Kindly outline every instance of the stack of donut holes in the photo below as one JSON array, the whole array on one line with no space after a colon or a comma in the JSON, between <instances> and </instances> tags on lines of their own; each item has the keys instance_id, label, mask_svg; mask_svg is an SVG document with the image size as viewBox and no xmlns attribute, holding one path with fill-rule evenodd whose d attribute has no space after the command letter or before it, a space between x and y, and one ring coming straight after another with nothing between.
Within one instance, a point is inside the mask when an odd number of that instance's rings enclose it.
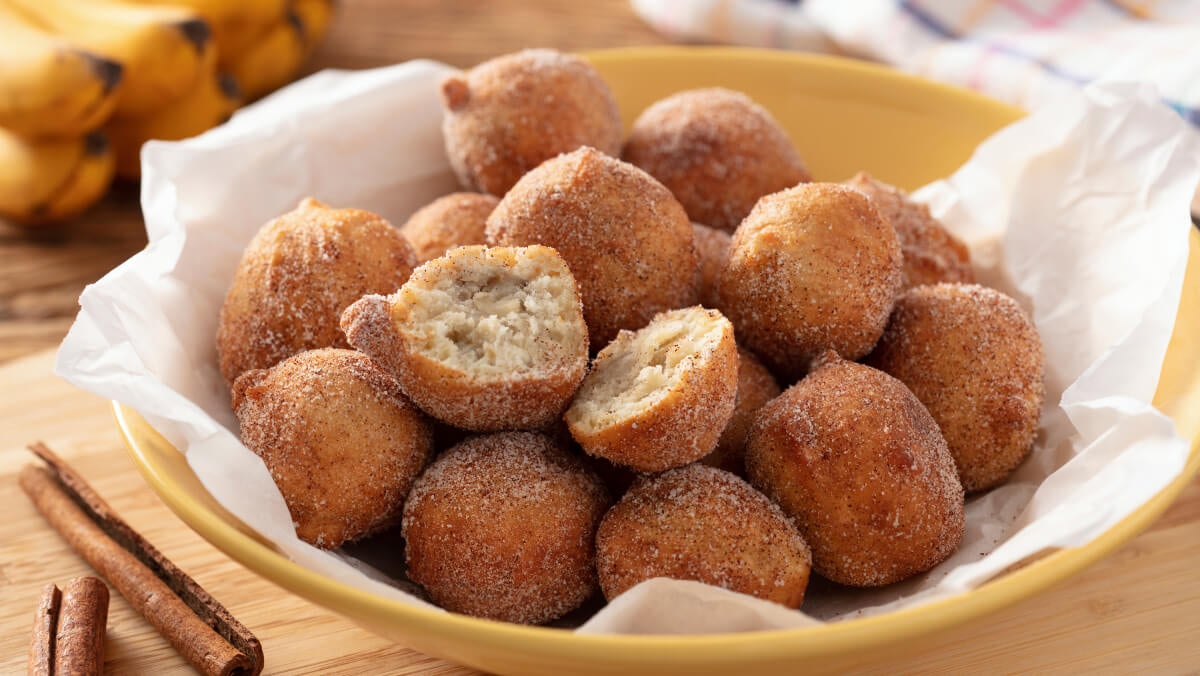
<instances>
[{"instance_id":1,"label":"stack of donut holes","mask_svg":"<svg viewBox=\"0 0 1200 676\"><path fill-rule=\"evenodd\" d=\"M375 214L308 201L264 226L245 251L220 314L216 349L245 445L260 456L284 497L302 539L327 549L372 536L403 540L407 576L434 602L451 611L519 623L550 623L601 594L608 600L656 576L698 581L794 608L801 606L811 574L851 588L885 586L927 571L954 553L964 534L964 498L1003 483L1032 451L1043 398L1043 354L1038 334L1024 310L1010 296L974 283L968 248L904 192L862 173L843 183L814 182L784 129L766 110L741 93L717 88L680 92L646 108L626 136L609 86L584 59L544 48L503 56L446 79L441 88L447 156L465 192L439 197L397 229Z\"/></svg>"}]
</instances>

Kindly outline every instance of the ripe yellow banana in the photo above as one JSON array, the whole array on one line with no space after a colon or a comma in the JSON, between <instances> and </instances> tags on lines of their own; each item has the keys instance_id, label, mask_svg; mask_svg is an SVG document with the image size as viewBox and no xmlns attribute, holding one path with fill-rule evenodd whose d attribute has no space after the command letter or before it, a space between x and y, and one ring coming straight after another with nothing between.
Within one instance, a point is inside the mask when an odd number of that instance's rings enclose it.
<instances>
[{"instance_id":1,"label":"ripe yellow banana","mask_svg":"<svg viewBox=\"0 0 1200 676\"><path fill-rule=\"evenodd\" d=\"M232 62L253 45L268 27L282 20L287 10L288 0L132 0L138 3L184 7L197 13L211 25L218 52L219 68L225 71Z\"/></svg>"},{"instance_id":2,"label":"ripe yellow banana","mask_svg":"<svg viewBox=\"0 0 1200 676\"><path fill-rule=\"evenodd\" d=\"M256 44L231 63L230 71L248 100L254 100L286 84L294 78L326 32L333 14L333 0L294 0L285 18L267 30Z\"/></svg>"},{"instance_id":3,"label":"ripe yellow banana","mask_svg":"<svg viewBox=\"0 0 1200 676\"><path fill-rule=\"evenodd\" d=\"M72 43L121 63L125 68L124 85L117 101L116 114L134 116L145 115L179 98L196 87L199 80L214 69L216 54L209 25L196 13L180 7L139 5L119 0L0 0L26 15L29 19Z\"/></svg>"},{"instance_id":4,"label":"ripe yellow banana","mask_svg":"<svg viewBox=\"0 0 1200 676\"><path fill-rule=\"evenodd\" d=\"M122 68L120 64L70 44L28 22L25 17L0 2L0 126L28 137L77 137L102 125L113 111L122 78Z\"/></svg>"},{"instance_id":5,"label":"ripe yellow banana","mask_svg":"<svg viewBox=\"0 0 1200 676\"><path fill-rule=\"evenodd\" d=\"M128 178L140 177L140 150L143 143L151 139L176 140L195 136L227 120L242 102L235 82L228 75L212 73L191 92L144 117L115 117L106 128L117 158L117 175Z\"/></svg>"},{"instance_id":6,"label":"ripe yellow banana","mask_svg":"<svg viewBox=\"0 0 1200 676\"><path fill-rule=\"evenodd\" d=\"M305 54L304 29L297 14L289 11L285 20L271 27L254 45L231 64L229 71L248 100L254 100L287 83L295 74L303 62Z\"/></svg>"},{"instance_id":7,"label":"ripe yellow banana","mask_svg":"<svg viewBox=\"0 0 1200 676\"><path fill-rule=\"evenodd\" d=\"M33 141L0 129L0 216L21 224L34 224L65 219L79 214L103 196L113 180L115 159L103 132L95 132L79 138Z\"/></svg>"}]
</instances>

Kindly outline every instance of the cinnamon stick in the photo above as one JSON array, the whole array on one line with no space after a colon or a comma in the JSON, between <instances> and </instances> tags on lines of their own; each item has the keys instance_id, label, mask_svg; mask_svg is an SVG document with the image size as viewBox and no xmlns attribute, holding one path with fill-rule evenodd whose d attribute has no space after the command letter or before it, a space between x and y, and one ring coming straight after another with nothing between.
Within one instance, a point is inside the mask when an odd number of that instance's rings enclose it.
<instances>
[{"instance_id":1,"label":"cinnamon stick","mask_svg":"<svg viewBox=\"0 0 1200 676\"><path fill-rule=\"evenodd\" d=\"M71 579L62 593L54 583L45 586L35 616L28 666L30 676L49 676L63 674L85 676L98 675L103 672L105 638L109 597L108 587L100 579L88 576Z\"/></svg>"},{"instance_id":2,"label":"cinnamon stick","mask_svg":"<svg viewBox=\"0 0 1200 676\"><path fill-rule=\"evenodd\" d=\"M262 672L263 656L260 642L218 602L123 521L67 464L42 443L35 443L29 447L48 467L26 466L19 475L22 488L45 518L81 556L108 580L175 648L197 670L205 674L254 676Z\"/></svg>"},{"instance_id":3,"label":"cinnamon stick","mask_svg":"<svg viewBox=\"0 0 1200 676\"><path fill-rule=\"evenodd\" d=\"M89 576L71 579L63 590L54 642L53 671L54 675L73 676L98 676L103 673L104 657L104 646L109 597L108 588L102 580Z\"/></svg>"},{"instance_id":4,"label":"cinnamon stick","mask_svg":"<svg viewBox=\"0 0 1200 676\"><path fill-rule=\"evenodd\" d=\"M53 672L54 648L54 640L61 599L61 592L55 584L48 584L44 588L35 616L27 671L30 676L51 676Z\"/></svg>"}]
</instances>

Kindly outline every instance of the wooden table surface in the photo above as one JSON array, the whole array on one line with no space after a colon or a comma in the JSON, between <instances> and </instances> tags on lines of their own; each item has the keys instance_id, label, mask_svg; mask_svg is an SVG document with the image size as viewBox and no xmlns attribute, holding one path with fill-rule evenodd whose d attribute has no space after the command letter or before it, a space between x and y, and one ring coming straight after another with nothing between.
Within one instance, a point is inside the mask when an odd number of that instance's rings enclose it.
<instances>
[{"instance_id":1,"label":"wooden table surface","mask_svg":"<svg viewBox=\"0 0 1200 676\"><path fill-rule=\"evenodd\" d=\"M0 367L0 419L0 564L0 674L18 673L24 664L33 614L41 586L91 572L43 521L17 486L16 473L32 458L23 448L30 440L43 439L77 468L126 520L231 610L262 642L269 674L469 674L473 672L392 644L269 583L225 556L184 525L145 484L126 454L107 402L51 376L52 352L44 351ZM1155 526L1096 565L1045 594L941 635L908 660L875 665L865 673L911 674L924 673L1194 673L1199 664L1200 572L1200 483L1194 483ZM106 667L113 674L186 674L189 668L151 627L114 593L110 608Z\"/></svg>"},{"instance_id":2,"label":"wooden table surface","mask_svg":"<svg viewBox=\"0 0 1200 676\"><path fill-rule=\"evenodd\" d=\"M31 234L0 223L0 393L0 527L0 674L21 671L36 597L41 584L87 573L89 569L45 526L16 486L15 475L28 457L22 447L41 438L73 462L129 522L228 606L264 643L269 673L419 673L460 674L472 672L388 643L324 610L288 594L234 563L185 527L144 484L126 456L106 403L50 376L51 352L69 327L81 288L145 245L135 186L122 186L86 216L68 225ZM878 670L893 673L944 671L1111 673L1194 673L1200 664L1200 484L1192 484L1172 509L1148 531L1096 566L1049 593L939 637L923 655L902 664L879 665ZM529 45L581 49L664 42L633 15L626 0L597 0L586 3L537 1L341 0L341 14L311 67L371 67L422 56L464 66ZM120 597L113 597L106 669L111 673L187 673L187 668L171 649Z\"/></svg>"}]
</instances>

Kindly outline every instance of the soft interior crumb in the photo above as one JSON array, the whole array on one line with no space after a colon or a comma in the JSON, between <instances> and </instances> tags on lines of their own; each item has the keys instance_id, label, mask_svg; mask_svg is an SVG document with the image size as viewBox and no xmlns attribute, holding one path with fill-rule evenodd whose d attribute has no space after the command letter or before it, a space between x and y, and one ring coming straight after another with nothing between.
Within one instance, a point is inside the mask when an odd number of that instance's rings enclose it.
<instances>
[{"instance_id":1,"label":"soft interior crumb","mask_svg":"<svg viewBox=\"0 0 1200 676\"><path fill-rule=\"evenodd\" d=\"M573 279L563 261L546 247L492 248L473 246L453 250L448 258L432 262L452 266L452 272L409 284L402 292L402 302L411 310L405 328L412 338L413 348L430 358L457 369L485 375L502 375L517 371L557 366L573 357L566 347L580 344L584 324L578 321L578 297Z\"/></svg>"},{"instance_id":2,"label":"soft interior crumb","mask_svg":"<svg viewBox=\"0 0 1200 676\"><path fill-rule=\"evenodd\" d=\"M623 332L601 355L595 363L593 372L585 379L568 414L570 423L590 432L601 429L638 415L661 400L678 385L684 374L715 351L720 342L726 323L719 313L696 307L666 312L637 333Z\"/></svg>"}]
</instances>

